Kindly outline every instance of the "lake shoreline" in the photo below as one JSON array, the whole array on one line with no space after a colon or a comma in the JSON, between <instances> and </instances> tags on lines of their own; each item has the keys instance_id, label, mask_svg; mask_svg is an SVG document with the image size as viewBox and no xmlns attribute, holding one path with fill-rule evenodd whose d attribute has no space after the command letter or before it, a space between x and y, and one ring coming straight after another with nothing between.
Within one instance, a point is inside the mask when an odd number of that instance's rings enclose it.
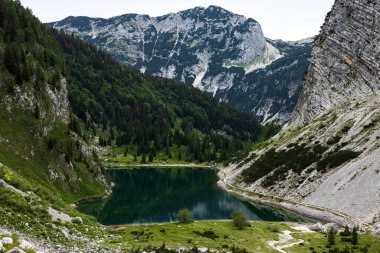
<instances>
[{"instance_id":1,"label":"lake shoreline","mask_svg":"<svg viewBox=\"0 0 380 253\"><path fill-rule=\"evenodd\" d=\"M297 214L306 218L313 220L317 222L330 223L336 223L341 226L344 226L348 224L355 224L354 220L350 217L348 215L342 214L334 210L328 210L320 207L304 204L294 201L274 196L261 194L242 188L240 188L227 182L224 172L220 169L218 175L219 180L218 183L218 187L229 193L234 194L242 199L258 203L261 203L277 207L292 213Z\"/></svg>"},{"instance_id":2,"label":"lake shoreline","mask_svg":"<svg viewBox=\"0 0 380 253\"><path fill-rule=\"evenodd\" d=\"M183 164L167 164L163 163L151 164L132 164L112 163L103 163L106 169L132 169L137 167L138 168L167 168L197 168L214 169L215 167L214 165L200 164L193 163Z\"/></svg>"}]
</instances>

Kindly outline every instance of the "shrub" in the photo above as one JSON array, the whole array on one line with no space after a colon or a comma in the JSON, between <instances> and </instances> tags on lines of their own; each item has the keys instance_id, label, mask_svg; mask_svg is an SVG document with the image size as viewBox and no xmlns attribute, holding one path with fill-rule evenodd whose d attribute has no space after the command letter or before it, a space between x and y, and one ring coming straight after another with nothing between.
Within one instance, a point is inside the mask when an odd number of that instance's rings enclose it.
<instances>
[{"instance_id":1,"label":"shrub","mask_svg":"<svg viewBox=\"0 0 380 253\"><path fill-rule=\"evenodd\" d=\"M240 229L244 229L242 228L247 227L249 226L248 220L247 222L246 217L240 212L236 211L231 214L231 217L233 221L234 225Z\"/></svg>"},{"instance_id":2,"label":"shrub","mask_svg":"<svg viewBox=\"0 0 380 253\"><path fill-rule=\"evenodd\" d=\"M312 147L306 147L305 144L297 144L295 143L288 146L288 149L276 151L276 149L270 149L253 163L249 168L243 171L242 175L247 183L251 183L267 175L273 171L273 174L265 178L262 184L265 187L269 187L273 185L278 181L284 179L289 171L291 170L298 174L317 161L321 158L321 154L327 149L319 144Z\"/></svg>"},{"instance_id":3,"label":"shrub","mask_svg":"<svg viewBox=\"0 0 380 253\"><path fill-rule=\"evenodd\" d=\"M192 214L190 210L186 208L185 209L181 209L177 214L177 218L178 222L183 223L191 223L193 221L192 216Z\"/></svg>"},{"instance_id":4,"label":"shrub","mask_svg":"<svg viewBox=\"0 0 380 253\"><path fill-rule=\"evenodd\" d=\"M269 224L267 227L271 232L275 233L279 233L280 232L278 226L273 224Z\"/></svg>"},{"instance_id":5,"label":"shrub","mask_svg":"<svg viewBox=\"0 0 380 253\"><path fill-rule=\"evenodd\" d=\"M317 163L317 170L320 171L325 171L329 168L334 168L339 166L353 159L358 157L360 154L360 152L356 152L349 150L340 150L328 154L322 159Z\"/></svg>"},{"instance_id":6,"label":"shrub","mask_svg":"<svg viewBox=\"0 0 380 253\"><path fill-rule=\"evenodd\" d=\"M211 230L205 230L204 232L194 231L194 233L198 235L206 238L213 239L213 240L218 238L220 237L216 234L215 233L214 231L210 229Z\"/></svg>"}]
</instances>

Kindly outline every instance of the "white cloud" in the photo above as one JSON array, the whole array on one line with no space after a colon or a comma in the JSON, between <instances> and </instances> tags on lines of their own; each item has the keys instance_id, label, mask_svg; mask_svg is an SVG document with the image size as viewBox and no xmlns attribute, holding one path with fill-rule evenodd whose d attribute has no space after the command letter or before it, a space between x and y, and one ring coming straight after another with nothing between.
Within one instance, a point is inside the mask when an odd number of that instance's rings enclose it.
<instances>
[{"instance_id":1,"label":"white cloud","mask_svg":"<svg viewBox=\"0 0 380 253\"><path fill-rule=\"evenodd\" d=\"M210 5L217 5L238 14L253 18L260 22L266 36L273 39L296 40L300 39L318 34L320 27L323 23L326 13L330 10L334 0L184 0L122 0L60 0L21 0L22 4L31 8L36 16L43 22L47 22L60 20L68 16L75 16L108 17L130 13L148 14L152 16L157 16L169 13L200 6L206 7Z\"/></svg>"}]
</instances>

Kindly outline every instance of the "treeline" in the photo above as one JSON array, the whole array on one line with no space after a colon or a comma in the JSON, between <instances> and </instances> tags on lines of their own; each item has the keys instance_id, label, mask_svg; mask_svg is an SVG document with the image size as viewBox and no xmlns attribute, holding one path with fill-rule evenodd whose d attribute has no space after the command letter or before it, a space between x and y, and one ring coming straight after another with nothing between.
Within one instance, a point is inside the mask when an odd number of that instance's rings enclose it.
<instances>
[{"instance_id":1,"label":"treeline","mask_svg":"<svg viewBox=\"0 0 380 253\"><path fill-rule=\"evenodd\" d=\"M100 145L104 146L113 145L119 146L128 145L134 145L138 147L137 156L142 154L147 157L155 157L155 153L159 150L166 150L175 145L183 145L187 147L187 154L182 159L202 161L221 160L226 160L243 146L242 142L255 142L260 132L260 125L251 117L215 100L210 96L190 86L168 79L157 77L144 76L119 64L107 53L90 45L71 35L67 35L62 31L53 30L49 32L59 41L66 55L66 63L68 71L69 98L75 114L85 123L87 127L95 132L100 129L104 133L100 139Z\"/></svg>"},{"instance_id":2,"label":"treeline","mask_svg":"<svg viewBox=\"0 0 380 253\"><path fill-rule=\"evenodd\" d=\"M56 40L47 34L48 28L41 24L38 19L34 17L29 9L24 9L18 2L14 2L7 0L0 0L0 38L2 42L3 56L3 64L1 64L2 71L8 71L10 76L4 78L8 91L14 91L15 88L14 83L20 86L24 83L32 82L37 90L41 90L46 83L58 86L60 77L64 70L64 56L60 49L60 47Z\"/></svg>"}]
</instances>

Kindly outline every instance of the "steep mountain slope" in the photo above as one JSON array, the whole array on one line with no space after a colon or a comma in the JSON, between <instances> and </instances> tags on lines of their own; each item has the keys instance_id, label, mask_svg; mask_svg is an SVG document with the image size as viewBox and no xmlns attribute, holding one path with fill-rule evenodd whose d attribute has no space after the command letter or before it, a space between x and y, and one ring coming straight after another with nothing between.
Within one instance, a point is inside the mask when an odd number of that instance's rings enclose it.
<instances>
[{"instance_id":1,"label":"steep mountain slope","mask_svg":"<svg viewBox=\"0 0 380 253\"><path fill-rule=\"evenodd\" d=\"M380 186L379 161L380 153L380 95L371 95L379 92L379 77L380 65L374 59L379 57L378 45L369 42L379 40L379 20L374 18L380 14L380 6L374 2L344 1L337 0L332 11L327 17L323 30L313 50L313 58L305 83L305 87L293 116L293 123L283 128L278 135L257 148L244 160L225 169L223 175L225 183L257 193L282 198L276 203L311 216L337 221L341 223L350 222L360 224L380 223ZM335 31L330 25L335 25Z\"/></svg>"},{"instance_id":2,"label":"steep mountain slope","mask_svg":"<svg viewBox=\"0 0 380 253\"><path fill-rule=\"evenodd\" d=\"M267 120L276 115L274 119L283 121L288 119L298 97L302 77L308 66L311 48L311 40L304 43L292 43L272 41L265 39L259 23L253 19L234 14L217 6L211 6L207 8L196 8L159 17L151 17L146 15L128 14L108 19L81 17L69 17L61 21L49 24L57 29L63 29L68 33L78 35L88 42L111 53L116 59L144 73L178 80L211 93L216 97L246 112L255 114L263 121Z\"/></svg>"},{"instance_id":3,"label":"steep mountain slope","mask_svg":"<svg viewBox=\"0 0 380 253\"><path fill-rule=\"evenodd\" d=\"M309 64L309 60L313 38L307 40L293 43L281 41L270 41L281 53L284 56L264 68L253 70L251 73L245 74L240 70L236 68L231 68L227 70L220 70L226 73L234 74L239 78L235 78L234 85L228 89L220 89L216 94L221 100L226 102L243 111L252 113L264 123L274 121L281 122L285 122L289 119L294 108L298 100L302 87L302 78L306 69Z\"/></svg>"},{"instance_id":4,"label":"steep mountain slope","mask_svg":"<svg viewBox=\"0 0 380 253\"><path fill-rule=\"evenodd\" d=\"M17 184L17 178L22 177L32 182L33 190L40 191L45 197L49 198L55 195L69 201L85 196L103 194L106 187L100 164L96 160L93 154L93 149L84 140L82 136L73 131L73 123L76 119L70 110L68 98L67 81L62 74L64 66L62 53L57 42L47 35L45 27L29 12L24 10L19 4L8 1L1 1L0 12L1 19L0 24L0 84L1 88L0 97L0 164L6 164L8 168L1 171L1 178L11 183Z\"/></svg>"},{"instance_id":5,"label":"steep mountain slope","mask_svg":"<svg viewBox=\"0 0 380 253\"><path fill-rule=\"evenodd\" d=\"M158 151L165 151L170 159L169 148L184 146L186 150L182 155L185 161L206 161L225 160L230 155L226 151L234 152L242 149L244 142L255 141L260 133L260 125L251 117L217 101L207 94L197 89L166 78L144 76L125 67L112 59L110 55L95 48L80 40L51 29L50 33L59 41L66 55L66 62L68 70L68 77L69 99L75 114L99 137L100 145L128 146L130 154L143 157L147 155L154 157ZM224 153L218 157L218 153Z\"/></svg>"},{"instance_id":6,"label":"steep mountain slope","mask_svg":"<svg viewBox=\"0 0 380 253\"><path fill-rule=\"evenodd\" d=\"M380 48L379 44L380 36L379 5L377 1L336 1L331 12L327 15L325 23L320 34L316 40L313 52L312 62L306 78L306 82L305 87L292 119L293 123L298 124L307 123L322 112L350 99L358 99L373 94L380 94Z\"/></svg>"},{"instance_id":7,"label":"steep mountain slope","mask_svg":"<svg viewBox=\"0 0 380 253\"><path fill-rule=\"evenodd\" d=\"M286 128L264 145L256 148L249 157L237 164L232 164L224 170L226 182L240 188L262 194L283 198L294 202L290 208L316 218L337 221L341 223L350 222L361 224L368 224L380 222L380 199L379 195L380 187L378 183L380 179L379 167L380 159L380 96L373 96L363 100L346 102L340 106L321 115L302 128L296 127ZM313 208L305 211L309 205L325 209L326 213L318 212ZM342 216L335 217L328 214L332 210L338 211ZM343 218L347 216L352 219Z\"/></svg>"}]
</instances>

